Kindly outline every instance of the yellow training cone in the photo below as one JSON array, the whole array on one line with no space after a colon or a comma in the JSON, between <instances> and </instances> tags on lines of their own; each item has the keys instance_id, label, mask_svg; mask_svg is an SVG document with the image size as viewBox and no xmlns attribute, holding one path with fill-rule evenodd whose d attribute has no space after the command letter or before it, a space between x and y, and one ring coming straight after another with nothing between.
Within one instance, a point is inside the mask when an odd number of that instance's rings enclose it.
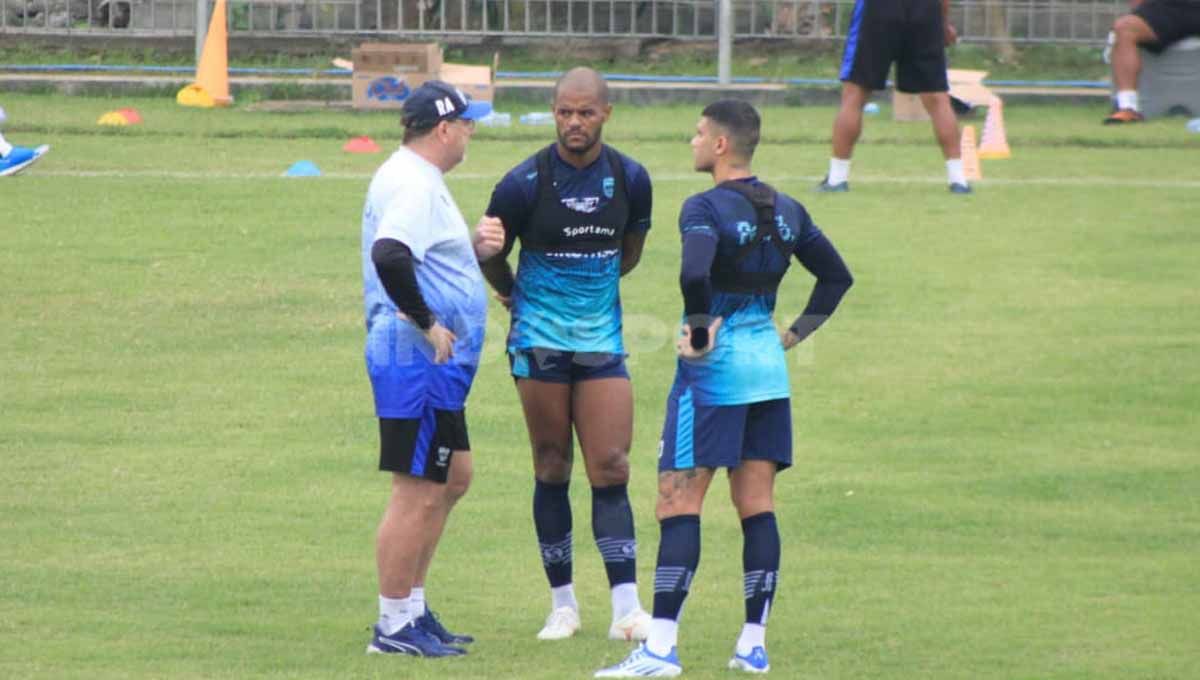
<instances>
[{"instance_id":1,"label":"yellow training cone","mask_svg":"<svg viewBox=\"0 0 1200 680\"><path fill-rule=\"evenodd\" d=\"M178 104L185 106L204 108L213 108L216 104L212 97L204 90L199 86L194 84L185 87L179 91L176 98Z\"/></svg>"},{"instance_id":2,"label":"yellow training cone","mask_svg":"<svg viewBox=\"0 0 1200 680\"><path fill-rule=\"evenodd\" d=\"M103 126L128 126L130 123L126 117L120 113L113 111L105 114L98 119L97 124Z\"/></svg>"}]
</instances>

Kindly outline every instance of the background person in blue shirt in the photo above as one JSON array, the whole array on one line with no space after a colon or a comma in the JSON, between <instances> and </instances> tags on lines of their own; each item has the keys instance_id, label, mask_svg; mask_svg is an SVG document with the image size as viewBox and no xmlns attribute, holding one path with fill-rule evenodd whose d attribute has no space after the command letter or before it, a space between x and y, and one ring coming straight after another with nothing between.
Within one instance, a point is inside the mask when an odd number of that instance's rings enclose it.
<instances>
[{"instance_id":1,"label":"background person in blue shirt","mask_svg":"<svg viewBox=\"0 0 1200 680\"><path fill-rule=\"evenodd\" d=\"M501 220L506 236L503 254L482 264L484 275L513 314L507 349L532 444L535 479L532 515L552 596L551 612L538 639L560 639L572 636L581 627L572 579L572 518L568 492L573 460L572 431L579 440L592 493L592 529L610 581L613 613L609 636L616 639L644 639L650 616L641 608L637 592L634 525L627 493L628 455L632 433L632 391L624 360L618 279L637 265L650 224L652 197L649 177L643 166L601 142L602 129L612 110L603 76L589 68L574 68L556 83L553 106L558 140L509 171L495 187L486 215ZM515 278L506 258L516 240L522 243Z\"/></svg>"},{"instance_id":2,"label":"background person in blue shirt","mask_svg":"<svg viewBox=\"0 0 1200 680\"><path fill-rule=\"evenodd\" d=\"M653 616L647 641L621 663L597 672L597 677L677 676L682 670L676 650L678 617L700 559L700 510L716 468L727 468L731 494L743 528L745 622L728 667L753 673L770 670L765 647L765 628L779 577L780 540L773 507L774 475L792 464L790 389L784 351L805 339L831 315L853 279L835 248L813 223L803 205L756 179L751 170L751 159L759 138L760 118L753 107L743 102L725 99L705 107L692 143L695 170L710 173L717 187L686 199L680 216L683 250L680 282L684 298L685 314L675 381L669 396L659 455L659 492L656 512L662 529L655 579ZM794 256L818 279L803 314L780 336L773 321L777 287Z\"/></svg>"}]
</instances>

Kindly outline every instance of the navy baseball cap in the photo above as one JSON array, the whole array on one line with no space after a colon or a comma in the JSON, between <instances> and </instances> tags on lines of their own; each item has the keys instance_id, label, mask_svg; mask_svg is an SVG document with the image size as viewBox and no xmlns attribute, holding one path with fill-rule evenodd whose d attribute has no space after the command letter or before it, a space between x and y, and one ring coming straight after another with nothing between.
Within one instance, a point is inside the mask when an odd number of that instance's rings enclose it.
<instances>
[{"instance_id":1,"label":"navy baseball cap","mask_svg":"<svg viewBox=\"0 0 1200 680\"><path fill-rule=\"evenodd\" d=\"M406 100L403 108L402 121L404 127L419 129L431 127L444 120L464 119L474 121L489 115L492 111L492 106L489 102L473 101L459 89L443 81L431 80L424 83L412 92Z\"/></svg>"}]
</instances>

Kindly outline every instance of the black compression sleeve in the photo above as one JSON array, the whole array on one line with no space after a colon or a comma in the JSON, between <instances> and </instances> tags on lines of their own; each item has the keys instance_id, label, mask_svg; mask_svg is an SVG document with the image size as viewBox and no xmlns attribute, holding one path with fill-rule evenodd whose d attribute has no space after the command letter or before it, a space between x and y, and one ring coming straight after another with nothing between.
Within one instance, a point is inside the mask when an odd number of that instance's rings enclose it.
<instances>
[{"instance_id":1,"label":"black compression sleeve","mask_svg":"<svg viewBox=\"0 0 1200 680\"><path fill-rule=\"evenodd\" d=\"M824 235L820 234L815 238L796 250L795 255L804 267L818 279L803 314L794 321L789 330L802 340L822 325L834 312L844 295L853 283L853 277L834 246Z\"/></svg>"},{"instance_id":2,"label":"black compression sleeve","mask_svg":"<svg viewBox=\"0 0 1200 680\"><path fill-rule=\"evenodd\" d=\"M429 329L433 323L432 315L421 294L415 273L414 261L411 250L401 242L394 239L384 238L376 241L372 248L372 259L381 282L388 295L404 314L423 330Z\"/></svg>"},{"instance_id":3,"label":"black compression sleeve","mask_svg":"<svg viewBox=\"0 0 1200 680\"><path fill-rule=\"evenodd\" d=\"M711 321L710 312L712 294L710 272L717 248L717 240L710 235L697 232L684 233L680 283L685 305L685 316L691 331L690 339L693 349L701 349L708 345L708 326Z\"/></svg>"}]
</instances>

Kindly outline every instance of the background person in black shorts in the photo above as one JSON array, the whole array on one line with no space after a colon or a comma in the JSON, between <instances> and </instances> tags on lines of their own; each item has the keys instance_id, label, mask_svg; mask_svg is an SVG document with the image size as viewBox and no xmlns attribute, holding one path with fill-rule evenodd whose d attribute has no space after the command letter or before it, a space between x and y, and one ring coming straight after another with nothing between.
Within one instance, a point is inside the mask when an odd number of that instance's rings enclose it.
<instances>
[{"instance_id":1,"label":"background person in black shorts","mask_svg":"<svg viewBox=\"0 0 1200 680\"><path fill-rule=\"evenodd\" d=\"M840 76L843 85L840 111L834 122L831 159L829 173L817 189L828 193L849 191L848 179L853 148L861 133L863 108L871 91L884 89L892 62L896 63L896 87L903 92L919 94L922 104L931 116L934 130L945 157L950 191L957 193L971 193L962 168L957 121L949 100L944 47L956 43L956 29L947 21L948 0L857 0L847 35Z\"/></svg>"},{"instance_id":2,"label":"background person in black shorts","mask_svg":"<svg viewBox=\"0 0 1200 680\"><path fill-rule=\"evenodd\" d=\"M1141 67L1139 45L1157 53L1188 36L1200 36L1200 0L1130 0L1132 13L1120 17L1114 24L1115 42L1112 53L1112 76L1117 95L1117 109L1103 123L1108 124L1137 123L1143 120L1138 101L1137 85Z\"/></svg>"}]
</instances>

